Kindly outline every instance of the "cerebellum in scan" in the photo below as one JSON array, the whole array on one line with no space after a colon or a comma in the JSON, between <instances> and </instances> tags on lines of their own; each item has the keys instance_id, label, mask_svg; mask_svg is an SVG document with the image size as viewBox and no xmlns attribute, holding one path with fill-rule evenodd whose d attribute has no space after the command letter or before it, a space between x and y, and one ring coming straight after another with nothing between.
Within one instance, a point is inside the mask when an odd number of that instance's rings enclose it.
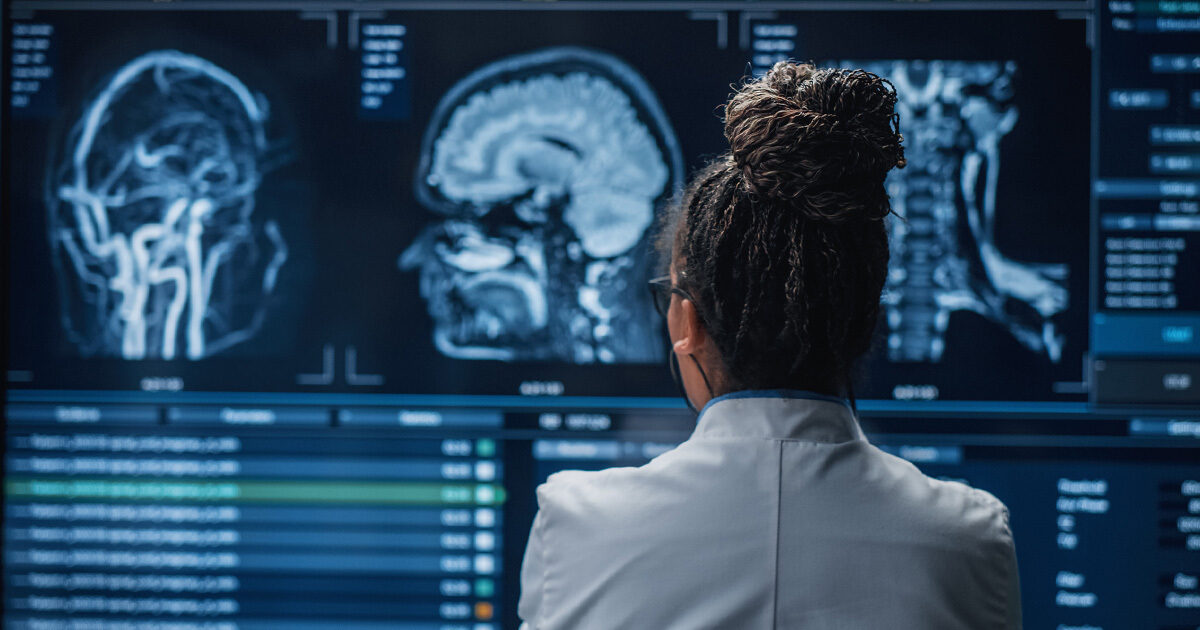
<instances>
[{"instance_id":1,"label":"cerebellum in scan","mask_svg":"<svg viewBox=\"0 0 1200 630\"><path fill-rule=\"evenodd\" d=\"M644 287L654 261L648 237L658 208L682 183L683 167L677 139L653 91L635 70L610 54L579 48L550 48L499 60L470 73L444 95L427 128L415 184L417 200L435 219L400 257L400 268L420 273L420 291L433 322L433 345L447 357L472 360L547 361L579 364L656 362L664 357L657 318Z\"/></svg>"}]
</instances>

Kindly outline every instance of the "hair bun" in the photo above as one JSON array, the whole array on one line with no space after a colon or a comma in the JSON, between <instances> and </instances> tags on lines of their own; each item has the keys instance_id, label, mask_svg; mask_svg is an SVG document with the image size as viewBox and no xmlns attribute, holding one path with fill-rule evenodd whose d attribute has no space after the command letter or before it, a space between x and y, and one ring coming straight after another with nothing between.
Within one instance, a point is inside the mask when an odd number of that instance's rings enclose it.
<instances>
[{"instance_id":1,"label":"hair bun","mask_svg":"<svg viewBox=\"0 0 1200 630\"><path fill-rule=\"evenodd\" d=\"M890 82L863 70L817 69L811 66L780 61L762 79L748 83L733 96L725 110L725 135L730 145L730 154L748 192L761 199L791 206L810 219L837 222L853 219L880 219L891 210L883 184L889 169L906 165L895 109L896 96Z\"/></svg>"}]
</instances>

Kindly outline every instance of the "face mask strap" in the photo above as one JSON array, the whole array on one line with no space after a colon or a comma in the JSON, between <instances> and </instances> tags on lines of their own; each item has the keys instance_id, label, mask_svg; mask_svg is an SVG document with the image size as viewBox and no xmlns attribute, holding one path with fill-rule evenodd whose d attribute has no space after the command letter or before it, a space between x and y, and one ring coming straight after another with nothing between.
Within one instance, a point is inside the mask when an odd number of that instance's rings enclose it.
<instances>
[{"instance_id":1,"label":"face mask strap","mask_svg":"<svg viewBox=\"0 0 1200 630\"><path fill-rule=\"evenodd\" d=\"M698 415L699 411L691 401L683 384L680 368L677 355L672 351L668 349L670 371L679 393L684 400L689 410Z\"/></svg>"},{"instance_id":2,"label":"face mask strap","mask_svg":"<svg viewBox=\"0 0 1200 630\"><path fill-rule=\"evenodd\" d=\"M715 395L708 378L700 363L692 353L687 356L690 358L701 375L711 400Z\"/></svg>"},{"instance_id":3,"label":"face mask strap","mask_svg":"<svg viewBox=\"0 0 1200 630\"><path fill-rule=\"evenodd\" d=\"M672 376L680 395L684 400L689 410L698 415L700 410L693 404L683 383L678 357L674 350L667 334L667 350L669 357L668 362ZM664 276L650 281L652 294L657 304L657 290L661 290L661 287L669 287L670 292L680 295L684 299L695 301L687 292L672 285L670 276ZM698 360L694 355L689 353L689 357L700 373L711 400L715 395L706 373ZM665 309L656 306L662 316L666 316Z\"/></svg>"}]
</instances>

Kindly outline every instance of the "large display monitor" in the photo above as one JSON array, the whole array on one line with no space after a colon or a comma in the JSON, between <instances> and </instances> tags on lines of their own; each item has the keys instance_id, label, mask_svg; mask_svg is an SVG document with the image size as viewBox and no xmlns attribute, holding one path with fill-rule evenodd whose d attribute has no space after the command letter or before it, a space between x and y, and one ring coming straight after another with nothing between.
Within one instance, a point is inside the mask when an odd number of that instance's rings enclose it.
<instances>
[{"instance_id":1,"label":"large display monitor","mask_svg":"<svg viewBox=\"0 0 1200 630\"><path fill-rule=\"evenodd\" d=\"M876 349L862 367L857 405L872 442L936 475L992 491L1012 509L1027 628L1179 628L1200 624L1200 259L1199 9L1187 3L985 2L223 2L13 1L3 9L2 189L5 374L4 626L18 628L497 630L516 627L519 567L539 483L556 470L641 464L686 439L694 425L666 371L666 344L645 283L663 267L655 246L665 208L692 172L726 148L718 109L737 82L784 58L869 70L894 83L909 166L890 175L892 259Z\"/></svg>"}]
</instances>

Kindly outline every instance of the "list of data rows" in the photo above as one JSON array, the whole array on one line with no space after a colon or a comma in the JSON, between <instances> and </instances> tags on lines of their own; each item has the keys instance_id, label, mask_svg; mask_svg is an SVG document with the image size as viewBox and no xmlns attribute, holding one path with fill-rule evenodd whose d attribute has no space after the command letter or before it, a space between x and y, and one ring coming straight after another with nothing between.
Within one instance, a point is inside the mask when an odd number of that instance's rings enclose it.
<instances>
[{"instance_id":1,"label":"list of data rows","mask_svg":"<svg viewBox=\"0 0 1200 630\"><path fill-rule=\"evenodd\" d=\"M505 492L498 444L492 439L411 439L338 441L327 439L273 439L268 436L187 436L9 432L5 485L5 626L17 628L75 628L85 619L91 628L270 630L326 621L386 622L410 630L493 630L495 624L503 542L501 537Z\"/></svg>"}]
</instances>

